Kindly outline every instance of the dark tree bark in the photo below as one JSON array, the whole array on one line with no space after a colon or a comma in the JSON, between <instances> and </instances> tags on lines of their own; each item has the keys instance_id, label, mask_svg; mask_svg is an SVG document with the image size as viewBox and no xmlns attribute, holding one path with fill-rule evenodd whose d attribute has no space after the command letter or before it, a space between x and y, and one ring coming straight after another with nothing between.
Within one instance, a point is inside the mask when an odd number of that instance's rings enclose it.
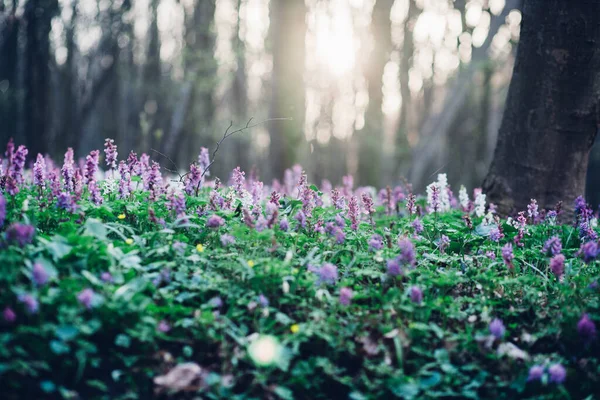
<instances>
[{"instance_id":1,"label":"dark tree bark","mask_svg":"<svg viewBox=\"0 0 600 400\"><path fill-rule=\"evenodd\" d=\"M284 170L296 162L298 147L302 141L305 112L304 77L306 24L305 17L307 10L304 0L273 0L270 6L271 29L270 33L273 54L272 91L270 110L270 118L292 118L292 121L274 121L269 123L270 141L270 158L272 162L272 175L281 176Z\"/></svg>"},{"instance_id":2,"label":"dark tree bark","mask_svg":"<svg viewBox=\"0 0 600 400\"><path fill-rule=\"evenodd\" d=\"M369 101L365 115L365 127L358 133L360 146L358 169L358 183L362 185L368 184L378 187L380 183L381 169L381 161L383 149L383 142L384 118L382 110L383 96L383 75L385 66L390 59L390 54L392 50L391 24L390 13L394 0L377 0L374 6L371 25L374 42L374 48L368 60L366 77L368 86Z\"/></svg>"},{"instance_id":3,"label":"dark tree bark","mask_svg":"<svg viewBox=\"0 0 600 400\"><path fill-rule=\"evenodd\" d=\"M17 2L15 1L10 12L4 8L4 3L0 1L2 8L0 11L0 120L4 122L0 124L0 140L4 143L11 137L15 135L17 130L18 94L18 75L17 71L18 49L18 36L20 24L20 20L16 15L16 10Z\"/></svg>"},{"instance_id":4,"label":"dark tree bark","mask_svg":"<svg viewBox=\"0 0 600 400\"><path fill-rule=\"evenodd\" d=\"M407 15L403 28L403 42L402 46L399 72L400 90L402 99L397 132L395 138L395 153L396 171L401 170L402 164L407 161L410 150L408 143L407 136L411 125L409 120L411 103L411 94L409 86L409 72L412 62L414 51L413 33L415 18L418 14L418 9L414 0L409 0Z\"/></svg>"},{"instance_id":5,"label":"dark tree bark","mask_svg":"<svg viewBox=\"0 0 600 400\"><path fill-rule=\"evenodd\" d=\"M498 205L498 211L504 215L525 209L531 198L535 198L541 207L549 208L560 200L572 211L574 198L584 193L589 152L600 125L600 21L600 2L593 0L582 0L574 2L565 2L561 0L527 0L524 5L520 42L497 145L491 166L483 185L489 201Z\"/></svg>"},{"instance_id":6,"label":"dark tree bark","mask_svg":"<svg viewBox=\"0 0 600 400\"><path fill-rule=\"evenodd\" d=\"M233 40L233 48L236 55L236 69L231 90L231 96L233 112L233 117L241 123L247 122L248 104L248 95L247 90L245 44L241 37L241 23L240 12L242 5L242 0L238 0L237 6L238 16L236 26L236 31ZM242 170L248 170L251 161L250 158L251 149L250 132L246 132L233 138L235 149L235 160Z\"/></svg>"},{"instance_id":7,"label":"dark tree bark","mask_svg":"<svg viewBox=\"0 0 600 400\"><path fill-rule=\"evenodd\" d=\"M25 89L24 114L24 129L27 146L31 155L46 152L47 138L50 125L49 101L50 91L50 39L51 21L58 11L58 2L54 0L29 0L26 4L24 10L24 19L26 23L26 40L24 74Z\"/></svg>"}]
</instances>

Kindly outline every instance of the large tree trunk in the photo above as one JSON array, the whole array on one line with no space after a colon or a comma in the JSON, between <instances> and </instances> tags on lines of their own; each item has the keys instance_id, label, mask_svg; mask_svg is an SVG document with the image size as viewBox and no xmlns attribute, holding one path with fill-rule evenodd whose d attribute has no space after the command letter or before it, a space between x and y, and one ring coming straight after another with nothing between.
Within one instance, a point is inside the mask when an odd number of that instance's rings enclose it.
<instances>
[{"instance_id":1,"label":"large tree trunk","mask_svg":"<svg viewBox=\"0 0 600 400\"><path fill-rule=\"evenodd\" d=\"M384 125L384 116L382 111L383 95L383 75L385 66L390 59L390 54L392 50L391 24L390 13L394 0L377 0L374 6L371 25L374 42L374 48L368 59L366 79L368 86L369 101L365 116L365 127L357 133L360 146L358 169L358 183L362 185L370 184L376 187L380 185L381 169L381 159L383 155Z\"/></svg>"},{"instance_id":2,"label":"large tree trunk","mask_svg":"<svg viewBox=\"0 0 600 400\"><path fill-rule=\"evenodd\" d=\"M16 8L17 2L15 1L13 7L10 12L4 8L4 3L0 1L0 111L0 120L3 121L0 125L0 140L4 143L11 137L16 135L18 117L18 72L17 63L19 52L18 38L19 34L20 20L16 15Z\"/></svg>"},{"instance_id":3,"label":"large tree trunk","mask_svg":"<svg viewBox=\"0 0 600 400\"><path fill-rule=\"evenodd\" d=\"M567 2L560 0L527 0L524 6L520 41L517 52L517 57L493 161L483 186L490 202L497 204L499 212L504 215L525 209L531 198L535 198L542 207L550 207L562 200L566 207L572 209L574 198L584 193L589 152L600 125L600 25L597 20L600 15L600 2L593 0Z\"/></svg>"},{"instance_id":4,"label":"large tree trunk","mask_svg":"<svg viewBox=\"0 0 600 400\"><path fill-rule=\"evenodd\" d=\"M281 176L284 170L297 161L298 147L302 142L305 113L304 77L306 24L305 17L307 9L304 0L273 0L270 5L271 27L270 33L273 51L272 94L270 109L270 118L292 118L292 121L274 121L269 123L270 141L270 158L272 162L272 176Z\"/></svg>"},{"instance_id":5,"label":"large tree trunk","mask_svg":"<svg viewBox=\"0 0 600 400\"><path fill-rule=\"evenodd\" d=\"M26 22L26 40L24 73L25 91L24 130L27 144L30 154L44 153L47 149L47 139L50 125L50 107L49 103L50 93L50 42L51 20L58 11L58 2L54 0L29 0L25 5L23 17Z\"/></svg>"}]
</instances>

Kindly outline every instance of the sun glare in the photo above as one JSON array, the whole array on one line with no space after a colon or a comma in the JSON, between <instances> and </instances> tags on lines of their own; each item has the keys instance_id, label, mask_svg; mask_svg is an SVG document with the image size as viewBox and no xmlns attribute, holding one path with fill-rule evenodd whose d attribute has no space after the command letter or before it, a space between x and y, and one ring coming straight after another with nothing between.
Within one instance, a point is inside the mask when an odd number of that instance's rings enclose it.
<instances>
[{"instance_id":1,"label":"sun glare","mask_svg":"<svg viewBox=\"0 0 600 400\"><path fill-rule=\"evenodd\" d=\"M337 76L342 76L353 70L355 65L356 43L350 10L346 7L334 7L336 13L328 12L319 12L314 15L315 55L320 68L329 72Z\"/></svg>"}]
</instances>

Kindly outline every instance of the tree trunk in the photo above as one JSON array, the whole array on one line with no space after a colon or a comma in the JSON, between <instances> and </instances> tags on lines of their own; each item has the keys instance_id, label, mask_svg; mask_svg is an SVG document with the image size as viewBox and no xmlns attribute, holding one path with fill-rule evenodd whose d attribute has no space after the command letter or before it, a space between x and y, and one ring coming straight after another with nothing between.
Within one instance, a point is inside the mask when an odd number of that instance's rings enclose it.
<instances>
[{"instance_id":1,"label":"tree trunk","mask_svg":"<svg viewBox=\"0 0 600 400\"><path fill-rule=\"evenodd\" d=\"M358 170L358 184L379 186L381 174L381 160L383 156L384 124L384 116L382 111L383 95L383 75L385 66L390 59L390 54L392 50L391 23L390 14L394 0L377 0L374 6L371 25L374 42L373 51L368 59L367 72L366 76L368 87L369 101L365 116L365 127L358 133L360 146Z\"/></svg>"},{"instance_id":2,"label":"tree trunk","mask_svg":"<svg viewBox=\"0 0 600 400\"><path fill-rule=\"evenodd\" d=\"M24 129L27 146L31 155L45 152L47 148L47 139L50 126L50 108L49 104L50 88L50 42L51 20L58 11L58 2L54 0L29 0L25 5L23 17L26 22L26 40L24 73L25 91Z\"/></svg>"},{"instance_id":3,"label":"tree trunk","mask_svg":"<svg viewBox=\"0 0 600 400\"><path fill-rule=\"evenodd\" d=\"M292 118L292 121L274 121L269 123L270 143L270 158L272 162L272 176L282 176L284 170L289 167L297 161L298 148L302 142L305 113L304 77L306 24L305 17L307 9L304 0L273 0L270 5L271 27L270 34L273 52L272 93L270 111L270 118Z\"/></svg>"},{"instance_id":4,"label":"tree trunk","mask_svg":"<svg viewBox=\"0 0 600 400\"><path fill-rule=\"evenodd\" d=\"M0 139L3 143L7 143L8 139L16 134L18 117L17 117L19 100L18 95L18 70L17 66L19 44L18 43L19 29L21 21L16 15L16 10L14 6L10 13L3 8L0 12L0 119L3 123L0 123Z\"/></svg>"},{"instance_id":5,"label":"tree trunk","mask_svg":"<svg viewBox=\"0 0 600 400\"><path fill-rule=\"evenodd\" d=\"M572 210L574 198L584 193L589 152L600 125L600 25L597 20L600 13L600 2L593 0L566 2L559 0L529 0L524 3L520 43L494 157L483 187L488 196L488 200L496 204L500 214L505 215L524 210L533 197L541 207L547 208L562 200L567 210Z\"/></svg>"}]
</instances>

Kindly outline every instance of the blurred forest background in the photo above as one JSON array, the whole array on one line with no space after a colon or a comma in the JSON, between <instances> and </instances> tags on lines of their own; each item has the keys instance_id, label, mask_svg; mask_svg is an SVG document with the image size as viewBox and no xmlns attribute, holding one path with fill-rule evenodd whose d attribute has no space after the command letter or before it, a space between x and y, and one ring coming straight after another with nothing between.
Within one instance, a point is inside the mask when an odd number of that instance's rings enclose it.
<instances>
[{"instance_id":1,"label":"blurred forest background","mask_svg":"<svg viewBox=\"0 0 600 400\"><path fill-rule=\"evenodd\" d=\"M184 168L198 156L200 146L212 147L231 122L241 128L251 116L256 122L271 118L292 118L288 121L270 121L227 140L213 169L224 178L237 164L247 171L255 166L263 180L277 178L294 163L301 163L314 181L327 178L337 183L346 172L355 174L358 184L382 185L394 183L405 177L421 190L440 170L448 173L451 185L480 186L493 152L511 74L521 19L519 0L0 0L0 140L3 144L11 137L29 147L31 155L40 152L59 157L71 145L79 158L101 146L105 137L114 138L122 153L162 151ZM594 191L600 184L598 149L592 152L588 182L590 200L597 204L600 199Z\"/></svg>"}]
</instances>

